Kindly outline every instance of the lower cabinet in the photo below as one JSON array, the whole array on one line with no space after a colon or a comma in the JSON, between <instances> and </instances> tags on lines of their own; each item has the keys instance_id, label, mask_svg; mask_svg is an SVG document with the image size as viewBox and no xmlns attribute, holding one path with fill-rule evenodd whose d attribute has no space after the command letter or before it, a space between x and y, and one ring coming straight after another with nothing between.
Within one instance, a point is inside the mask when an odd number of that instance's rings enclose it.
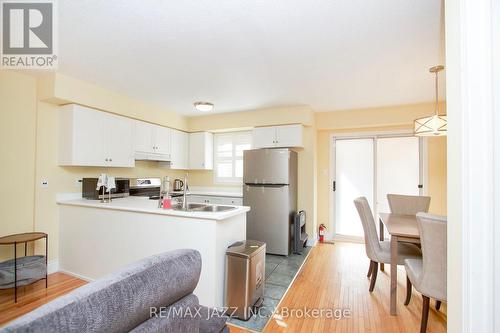
<instances>
[{"instance_id":1,"label":"lower cabinet","mask_svg":"<svg viewBox=\"0 0 500 333\"><path fill-rule=\"evenodd\" d=\"M243 201L241 197L226 197L216 196L196 195L189 195L189 201L193 203L219 204L220 205L235 205L239 206L243 205Z\"/></svg>"}]
</instances>

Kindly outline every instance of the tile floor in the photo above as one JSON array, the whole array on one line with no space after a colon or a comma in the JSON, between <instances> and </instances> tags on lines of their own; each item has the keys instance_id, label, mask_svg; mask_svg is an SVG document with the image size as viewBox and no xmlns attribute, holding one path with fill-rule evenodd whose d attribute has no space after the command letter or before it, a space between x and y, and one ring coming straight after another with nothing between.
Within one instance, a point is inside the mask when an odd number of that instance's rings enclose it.
<instances>
[{"instance_id":1,"label":"tile floor","mask_svg":"<svg viewBox=\"0 0 500 333\"><path fill-rule=\"evenodd\" d=\"M259 312L247 321L240 320L232 317L229 322L235 325L258 332L262 331L271 316L293 280L307 256L311 248L307 247L301 255L293 254L287 257L275 255L266 255L266 280L264 290L264 302Z\"/></svg>"}]
</instances>

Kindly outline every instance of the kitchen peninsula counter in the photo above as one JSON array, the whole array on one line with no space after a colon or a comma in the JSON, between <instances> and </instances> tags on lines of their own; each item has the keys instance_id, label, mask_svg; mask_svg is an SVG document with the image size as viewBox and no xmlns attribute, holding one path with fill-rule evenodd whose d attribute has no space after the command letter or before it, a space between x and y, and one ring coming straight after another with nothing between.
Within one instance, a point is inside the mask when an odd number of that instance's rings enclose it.
<instances>
[{"instance_id":1,"label":"kitchen peninsula counter","mask_svg":"<svg viewBox=\"0 0 500 333\"><path fill-rule=\"evenodd\" d=\"M157 207L158 201L134 197L114 199L111 203L101 203L97 200L77 199L58 200L60 219L60 233L59 264L60 270L88 280L97 279L139 259L159 253L176 249L187 248L198 250L202 257L202 269L199 283L195 291L201 304L218 307L223 306L223 297L225 274L225 251L232 243L246 239L246 213L251 208L237 205L232 211L212 212L165 210Z\"/></svg>"},{"instance_id":2,"label":"kitchen peninsula counter","mask_svg":"<svg viewBox=\"0 0 500 333\"><path fill-rule=\"evenodd\" d=\"M158 200L151 200L147 197L126 197L113 199L113 201L109 203L101 203L100 200L91 200L83 198L64 200L64 199L56 201L58 204L63 205L89 207L101 209L114 210L118 210L163 215L182 217L209 220L224 220L231 217L245 213L250 210L250 207L242 206L231 206L236 209L226 211L216 212L186 211L158 208Z\"/></svg>"}]
</instances>

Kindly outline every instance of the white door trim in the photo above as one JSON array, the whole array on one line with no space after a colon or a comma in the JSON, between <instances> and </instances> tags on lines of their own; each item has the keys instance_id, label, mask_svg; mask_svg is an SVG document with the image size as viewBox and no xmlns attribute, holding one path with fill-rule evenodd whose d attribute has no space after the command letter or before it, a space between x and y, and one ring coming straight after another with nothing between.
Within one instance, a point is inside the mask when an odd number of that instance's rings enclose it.
<instances>
[{"instance_id":1,"label":"white door trim","mask_svg":"<svg viewBox=\"0 0 500 333\"><path fill-rule=\"evenodd\" d=\"M495 1L492 7L492 14L493 34L492 38L493 48L492 56L493 76L493 110L497 110L497 112L493 111L494 123L493 121L494 145L494 164L493 168L494 172L494 200L493 204L494 210L494 216L493 220L498 222L496 223L494 240L498 240L495 243L494 261L495 265L494 270L494 297L495 303L493 306L494 312L493 316L495 321L494 328L494 332L500 332L500 243L500 226L497 224L500 219L500 143L500 111L500 84L500 1Z\"/></svg>"},{"instance_id":2,"label":"white door trim","mask_svg":"<svg viewBox=\"0 0 500 333\"><path fill-rule=\"evenodd\" d=\"M325 238L327 240L351 241L358 242L362 241L362 237L346 236L338 236L334 234L335 202L333 187L333 183L335 179L336 172L335 165L335 140L339 139L343 140L354 139L359 139L374 138L374 144L374 201L376 202L377 188L377 184L376 141L377 138L404 137L413 136L413 130L396 130L394 131L382 131L360 132L342 133L336 134L334 133L329 135L329 188L328 205L329 213L327 231ZM428 141L421 138L420 161L421 165L420 172L420 181L423 186L423 195L428 194ZM374 215L378 217L377 205L374 203L373 211Z\"/></svg>"},{"instance_id":3,"label":"white door trim","mask_svg":"<svg viewBox=\"0 0 500 333\"><path fill-rule=\"evenodd\" d=\"M493 0L460 0L445 2L446 10L446 45L448 132L448 320L448 332L493 332L499 329L499 299L495 297L500 286L499 278L494 275L495 269L500 270L498 260L495 256L495 230L498 236L498 225L495 229L495 213L498 215L498 205L495 212L495 181L498 187L498 173L495 178L495 159L494 148L495 132L500 131L498 115L495 115L494 105L500 97L497 86L494 92L493 69L493 59L498 60L493 57L494 43L499 43L492 38L494 27L498 28L499 11L498 3Z\"/></svg>"}]
</instances>

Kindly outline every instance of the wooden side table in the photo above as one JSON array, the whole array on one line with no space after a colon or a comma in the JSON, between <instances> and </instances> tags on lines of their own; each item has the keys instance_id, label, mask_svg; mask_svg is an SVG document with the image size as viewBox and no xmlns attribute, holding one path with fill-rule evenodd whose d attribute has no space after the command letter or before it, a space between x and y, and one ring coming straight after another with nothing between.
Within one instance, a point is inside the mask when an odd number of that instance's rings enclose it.
<instances>
[{"instance_id":1,"label":"wooden side table","mask_svg":"<svg viewBox=\"0 0 500 333\"><path fill-rule=\"evenodd\" d=\"M48 256L48 234L41 232L31 232L25 233L16 234L5 236L0 238L0 245L14 245L14 278L15 298L15 302L17 302L17 244L24 244L24 257L27 253L27 243L30 242L45 238L45 274L45 279L46 289L48 286L47 272ZM31 284L40 280L39 279L30 283Z\"/></svg>"}]
</instances>

